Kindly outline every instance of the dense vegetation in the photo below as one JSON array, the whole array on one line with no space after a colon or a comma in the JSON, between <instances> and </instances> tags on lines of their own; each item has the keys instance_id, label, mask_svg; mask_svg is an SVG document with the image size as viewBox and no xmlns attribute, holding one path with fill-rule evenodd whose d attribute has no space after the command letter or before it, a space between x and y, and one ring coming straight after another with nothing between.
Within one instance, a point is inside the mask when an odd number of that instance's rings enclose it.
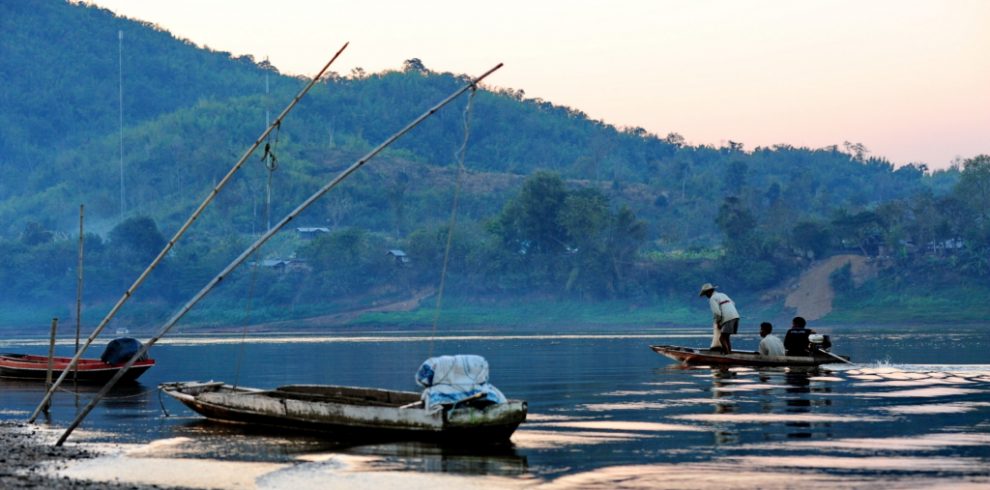
<instances>
[{"instance_id":1,"label":"dense vegetation","mask_svg":"<svg viewBox=\"0 0 990 490\"><path fill-rule=\"evenodd\" d=\"M981 292L990 289L989 157L975 157L949 170L931 172L921 163L896 168L855 142L815 150L784 145L748 150L733 141L722 147L688 145L675 131L663 137L635 128L619 129L573 110L506 89L479 91L472 103L467 158L447 268L448 295L461 299L516 298L651 303L692 296L698 283L714 279L751 297L796 275L815 259L850 250L878 258L885 268L877 280L927 294L948 284ZM8 306L0 323L38 322L39 308L63 316L75 297L77 204L86 203L86 304L92 309L114 302L266 124L266 110L276 114L305 82L254 60L202 49L147 24L119 18L102 9L58 2L13 2L0 20L5 40L0 46L0 176L0 300ZM295 225L327 228L316 239L288 232L258 254L252 264L228 280L197 315L201 321L233 322L250 310L253 320L325 313L407 296L436 287L444 263L467 96L422 125L300 217ZM380 73L330 74L269 139L280 164L270 175L257 154L141 289L126 317L133 324L158 319L194 293L265 229L352 161L465 82L465 76L430 71L419 59L409 59L399 69ZM119 153L117 31L123 31L123 156ZM863 300L847 287L839 301ZM409 261L385 253L403 249ZM125 193L121 207L121 159ZM272 94L263 94L267 76Z\"/></svg>"}]
</instances>

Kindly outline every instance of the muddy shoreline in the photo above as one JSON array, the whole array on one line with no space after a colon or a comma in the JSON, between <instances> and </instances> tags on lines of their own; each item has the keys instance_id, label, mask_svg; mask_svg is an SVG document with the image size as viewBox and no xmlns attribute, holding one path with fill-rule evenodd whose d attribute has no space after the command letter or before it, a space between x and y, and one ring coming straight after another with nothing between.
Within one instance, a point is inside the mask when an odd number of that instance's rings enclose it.
<instances>
[{"instance_id":1,"label":"muddy shoreline","mask_svg":"<svg viewBox=\"0 0 990 490\"><path fill-rule=\"evenodd\" d=\"M57 433L24 422L0 421L0 448L4 448L0 456L0 489L25 489L29 488L58 489L117 490L123 489L138 490L171 488L176 489L180 487L163 487L155 485L139 485L81 480L52 476L52 469L61 467L70 462L97 457L99 453L74 445L58 447L54 446Z\"/></svg>"}]
</instances>

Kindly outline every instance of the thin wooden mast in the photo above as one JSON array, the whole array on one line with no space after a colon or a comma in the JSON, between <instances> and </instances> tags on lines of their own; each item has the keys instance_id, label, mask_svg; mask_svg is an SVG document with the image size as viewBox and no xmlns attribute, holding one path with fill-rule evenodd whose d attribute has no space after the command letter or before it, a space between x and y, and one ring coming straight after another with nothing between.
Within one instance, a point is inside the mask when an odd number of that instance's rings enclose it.
<instances>
[{"instance_id":1,"label":"thin wooden mast","mask_svg":"<svg viewBox=\"0 0 990 490\"><path fill-rule=\"evenodd\" d=\"M189 311L218 284L287 224L307 208L395 141L469 89L475 88L486 77L504 65L499 63L452 94L425 112L343 171L304 201L259 238L218 274L161 327L154 337L145 342L141 349L133 355L81 411L56 442L56 446L61 446L73 431L96 405L139 359Z\"/></svg>"},{"instance_id":2,"label":"thin wooden mast","mask_svg":"<svg viewBox=\"0 0 990 490\"><path fill-rule=\"evenodd\" d=\"M79 236L78 251L77 274L76 316L75 349L75 353L79 352L80 348L81 320L83 283L84 235L84 205L80 203L79 214ZM78 377L78 369L73 369L74 379Z\"/></svg>"},{"instance_id":3,"label":"thin wooden mast","mask_svg":"<svg viewBox=\"0 0 990 490\"><path fill-rule=\"evenodd\" d=\"M199 206L179 229L148 267L141 274L124 294L90 335L62 372L57 380L47 392L28 420L29 424L34 422L55 391L65 379L67 374L74 369L82 355L138 287L142 284L151 272L165 257L179 239L213 200L219 192L233 177L274 128L279 127L283 119L320 79L349 44L345 43L333 56L320 71L295 97L282 112L262 133L228 172L215 186Z\"/></svg>"}]
</instances>

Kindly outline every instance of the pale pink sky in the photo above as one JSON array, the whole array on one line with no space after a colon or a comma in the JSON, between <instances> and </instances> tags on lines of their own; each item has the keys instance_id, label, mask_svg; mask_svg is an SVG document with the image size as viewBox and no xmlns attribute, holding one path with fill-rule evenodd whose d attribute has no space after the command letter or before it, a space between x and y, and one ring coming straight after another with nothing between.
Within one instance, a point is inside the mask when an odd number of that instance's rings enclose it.
<instances>
[{"instance_id":1,"label":"pale pink sky","mask_svg":"<svg viewBox=\"0 0 990 490\"><path fill-rule=\"evenodd\" d=\"M352 44L334 67L342 74L359 65L369 72L399 67L406 58L419 57L429 69L474 74L503 61L507 65L489 80L492 85L526 90L526 95L573 107L616 126L639 126L662 136L675 131L692 143L720 145L728 140L743 142L746 149L780 143L813 147L857 141L896 164L923 162L934 168L946 168L955 157L967 158L990 150L990 1L976 0L698 0L610 1L502 0L490 3L442 1L268 0L97 0L92 2L122 15L148 21L200 45L262 59L267 56L282 72L312 75L345 40Z\"/></svg>"}]
</instances>

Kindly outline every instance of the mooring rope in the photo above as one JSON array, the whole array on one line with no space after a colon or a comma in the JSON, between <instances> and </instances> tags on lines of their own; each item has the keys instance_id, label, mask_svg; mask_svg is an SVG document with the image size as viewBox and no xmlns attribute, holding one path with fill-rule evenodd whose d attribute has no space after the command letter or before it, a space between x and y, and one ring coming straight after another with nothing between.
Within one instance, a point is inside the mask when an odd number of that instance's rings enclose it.
<instances>
[{"instance_id":1,"label":"mooring rope","mask_svg":"<svg viewBox=\"0 0 990 490\"><path fill-rule=\"evenodd\" d=\"M455 158L457 162L457 168L450 220L448 226L446 241L438 290L432 327L429 351L428 357L433 357L435 339L442 306L442 302L445 285L450 253L454 231L456 226L460 192L462 187L463 177L466 170L464 164L467 146L470 134L470 117L474 99L478 88L475 84L471 89L464 112L464 133L461 146L455 153Z\"/></svg>"},{"instance_id":2,"label":"mooring rope","mask_svg":"<svg viewBox=\"0 0 990 490\"><path fill-rule=\"evenodd\" d=\"M281 122L279 121L275 127L275 134L274 143L270 143L271 137L270 133L266 142L263 154L261 158L268 172L266 193L266 208L265 212L266 226L266 230L271 228L271 202L273 182L273 176L275 171L278 167L278 160L276 152L279 141L280 129Z\"/></svg>"},{"instance_id":3,"label":"mooring rope","mask_svg":"<svg viewBox=\"0 0 990 490\"><path fill-rule=\"evenodd\" d=\"M235 363L234 380L232 384L235 389L239 384L239 379L243 362L245 355L246 335L251 321L251 317L254 294L259 270L261 266L259 258L255 263L252 269L244 315L241 341L240 341Z\"/></svg>"},{"instance_id":4,"label":"mooring rope","mask_svg":"<svg viewBox=\"0 0 990 490\"><path fill-rule=\"evenodd\" d=\"M277 122L274 129L275 133L274 141L272 144L270 132L266 142L261 160L268 171L266 193L266 204L265 209L266 231L271 228L271 201L273 182L273 175L279 164L276 152L279 141L281 122ZM258 274L261 265L258 258L252 270L243 323L242 336L235 363L234 381L232 385L236 388L239 384L239 378L245 353L246 334L250 323L254 291L256 286Z\"/></svg>"},{"instance_id":5,"label":"mooring rope","mask_svg":"<svg viewBox=\"0 0 990 490\"><path fill-rule=\"evenodd\" d=\"M170 417L170 415L165 406L164 402L162 398L162 391L163 391L161 387L159 387L157 391L158 391L158 399L160 407L161 410L165 418Z\"/></svg>"}]
</instances>

